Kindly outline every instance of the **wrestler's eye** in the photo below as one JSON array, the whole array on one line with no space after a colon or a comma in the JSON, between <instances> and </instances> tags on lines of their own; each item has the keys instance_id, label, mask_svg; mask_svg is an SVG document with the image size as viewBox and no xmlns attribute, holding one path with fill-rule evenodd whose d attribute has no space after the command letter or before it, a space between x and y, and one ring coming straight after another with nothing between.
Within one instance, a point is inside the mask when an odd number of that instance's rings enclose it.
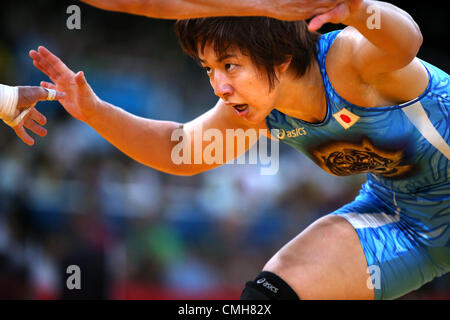
<instances>
[{"instance_id":1,"label":"wrestler's eye","mask_svg":"<svg viewBox=\"0 0 450 320\"><path fill-rule=\"evenodd\" d=\"M210 75L212 71L213 70L209 67L204 67L205 70L208 75Z\"/></svg>"},{"instance_id":2,"label":"wrestler's eye","mask_svg":"<svg viewBox=\"0 0 450 320\"><path fill-rule=\"evenodd\" d=\"M228 71L233 71L237 66L237 65L229 63L225 64L225 70Z\"/></svg>"}]
</instances>

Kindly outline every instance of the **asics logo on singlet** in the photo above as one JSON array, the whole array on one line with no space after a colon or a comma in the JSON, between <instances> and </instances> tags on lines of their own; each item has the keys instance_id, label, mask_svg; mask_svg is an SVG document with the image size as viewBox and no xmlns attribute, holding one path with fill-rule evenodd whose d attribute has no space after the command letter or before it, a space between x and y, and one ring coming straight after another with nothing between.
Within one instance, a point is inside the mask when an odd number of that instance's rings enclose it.
<instances>
[{"instance_id":1,"label":"asics logo on singlet","mask_svg":"<svg viewBox=\"0 0 450 320\"><path fill-rule=\"evenodd\" d=\"M279 129L278 138L279 139L292 138L300 136L306 135L307 133L304 127L300 127L292 130L286 131L283 129Z\"/></svg>"},{"instance_id":2,"label":"asics logo on singlet","mask_svg":"<svg viewBox=\"0 0 450 320\"><path fill-rule=\"evenodd\" d=\"M267 281L266 280L265 278L261 278L256 281L257 284L262 284L262 286L271 291L274 293L277 293L279 289Z\"/></svg>"}]
</instances>

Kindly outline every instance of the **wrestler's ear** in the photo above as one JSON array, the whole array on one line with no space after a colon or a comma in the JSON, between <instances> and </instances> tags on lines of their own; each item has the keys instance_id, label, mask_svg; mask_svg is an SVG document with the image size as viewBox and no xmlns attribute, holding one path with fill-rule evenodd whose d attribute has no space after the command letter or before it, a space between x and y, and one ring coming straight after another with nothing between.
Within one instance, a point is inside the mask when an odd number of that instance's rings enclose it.
<instances>
[{"instance_id":1,"label":"wrestler's ear","mask_svg":"<svg viewBox=\"0 0 450 320\"><path fill-rule=\"evenodd\" d=\"M277 72L281 74L282 73L286 72L289 68L292 60L292 56L287 56L285 59L285 61L275 67L277 70Z\"/></svg>"}]
</instances>

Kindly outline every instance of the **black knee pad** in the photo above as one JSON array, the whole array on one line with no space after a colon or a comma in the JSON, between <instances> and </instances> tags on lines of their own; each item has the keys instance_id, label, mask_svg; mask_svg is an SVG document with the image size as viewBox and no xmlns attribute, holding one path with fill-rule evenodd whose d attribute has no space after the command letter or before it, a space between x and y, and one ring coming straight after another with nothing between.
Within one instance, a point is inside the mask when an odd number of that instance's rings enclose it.
<instances>
[{"instance_id":1,"label":"black knee pad","mask_svg":"<svg viewBox=\"0 0 450 320\"><path fill-rule=\"evenodd\" d=\"M240 299L243 300L299 300L298 296L295 292L285 281L275 274L268 271L264 271L259 273L255 280L247 282L245 287L241 295Z\"/></svg>"}]
</instances>

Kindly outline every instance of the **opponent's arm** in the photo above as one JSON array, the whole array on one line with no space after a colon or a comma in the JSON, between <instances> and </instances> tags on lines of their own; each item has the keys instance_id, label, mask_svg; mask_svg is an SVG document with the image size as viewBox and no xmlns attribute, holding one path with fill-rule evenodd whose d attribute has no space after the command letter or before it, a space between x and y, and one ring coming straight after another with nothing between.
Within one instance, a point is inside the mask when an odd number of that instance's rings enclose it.
<instances>
[{"instance_id":1,"label":"opponent's arm","mask_svg":"<svg viewBox=\"0 0 450 320\"><path fill-rule=\"evenodd\" d=\"M102 9L114 11L123 12L155 18L170 19L183 19L216 16L267 16L279 19L288 20L303 20L325 12L333 8L338 1L334 0L318 0L314 1L308 0L80 0L86 3Z\"/></svg>"},{"instance_id":2,"label":"opponent's arm","mask_svg":"<svg viewBox=\"0 0 450 320\"><path fill-rule=\"evenodd\" d=\"M180 175L193 175L214 168L235 158L250 148L257 140L246 139L244 148L239 149L237 144L219 143L219 147L215 152L222 152L222 161L211 162L204 158L209 155L203 151L212 143L202 137L210 129L218 130L222 137L226 137L226 129L248 129L232 108L227 106L220 100L214 108L192 121L185 124L168 121L161 121L142 118L131 114L98 98L92 90L85 78L83 72L74 73L60 60L45 48L40 47L38 52L31 50L30 54L35 66L50 77L54 84L44 82L40 84L51 89L63 90L67 95L59 101L69 113L76 118L87 123L108 141L128 156L141 163L163 172ZM232 158L226 158L230 153L227 149L230 145L233 149ZM187 158L183 158L188 150L192 153Z\"/></svg>"}]
</instances>

